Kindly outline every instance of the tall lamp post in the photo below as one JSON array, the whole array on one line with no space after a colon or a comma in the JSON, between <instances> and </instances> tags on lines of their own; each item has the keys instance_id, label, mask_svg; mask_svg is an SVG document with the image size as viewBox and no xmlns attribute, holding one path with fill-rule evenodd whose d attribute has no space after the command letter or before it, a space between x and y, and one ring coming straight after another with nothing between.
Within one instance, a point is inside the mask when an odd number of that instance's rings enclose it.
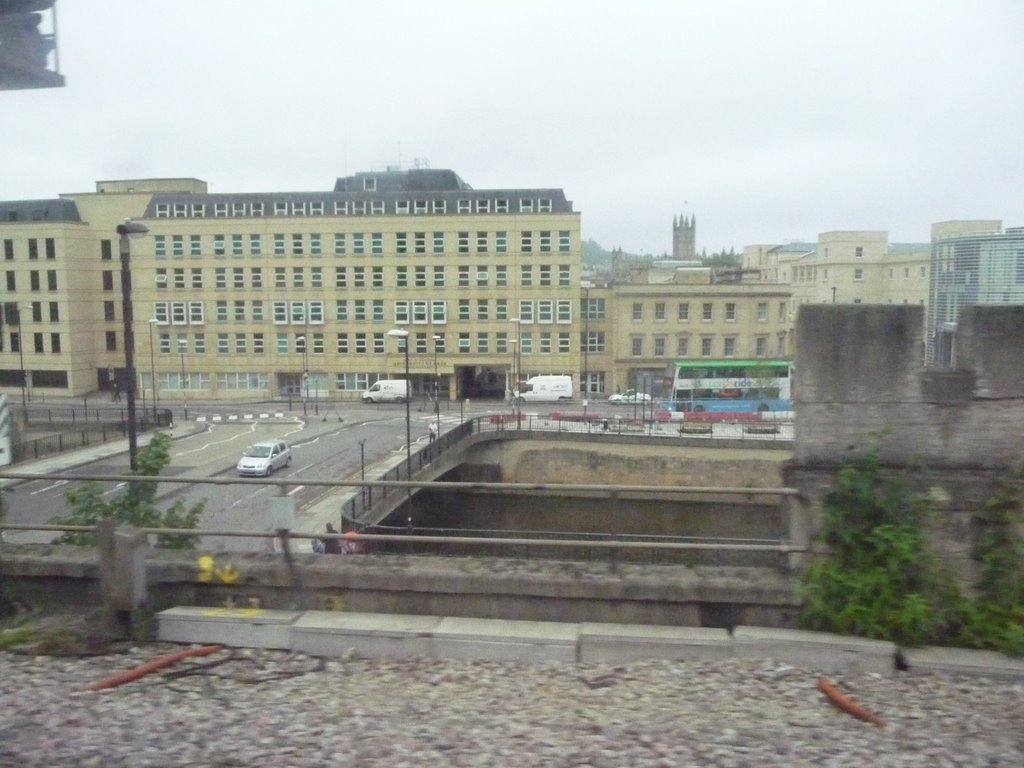
<instances>
[{"instance_id":1,"label":"tall lamp post","mask_svg":"<svg viewBox=\"0 0 1024 768\"><path fill-rule=\"evenodd\" d=\"M409 379L409 331L402 329L392 329L387 332L388 336L401 340L404 350L406 390L405 404L406 408L406 435L407 439L406 446L407 462L406 460L407 480L411 480L411 417L410 406L412 394L411 391L411 383ZM411 487L409 496L411 497Z\"/></svg>"},{"instance_id":2,"label":"tall lamp post","mask_svg":"<svg viewBox=\"0 0 1024 768\"><path fill-rule=\"evenodd\" d=\"M518 388L517 362L518 339L510 339L508 343L512 350L511 361L510 384L510 404L513 417L515 417L516 411L516 403L517 401L516 392Z\"/></svg>"},{"instance_id":3,"label":"tall lamp post","mask_svg":"<svg viewBox=\"0 0 1024 768\"><path fill-rule=\"evenodd\" d=\"M513 416L519 415L521 418L521 405L520 398L515 395L518 390L520 385L521 371L521 318L516 317L509 320L516 324L516 339L509 342L513 347Z\"/></svg>"},{"instance_id":4,"label":"tall lamp post","mask_svg":"<svg viewBox=\"0 0 1024 768\"><path fill-rule=\"evenodd\" d=\"M18 343L19 363L21 371L21 389L23 410L27 409L27 398L26 394L27 378L27 374L24 359L24 333L21 316L22 312L22 306L15 304L7 306L13 306L14 310L14 320L12 323L10 318L4 318L13 325L17 325L18 329Z\"/></svg>"},{"instance_id":5,"label":"tall lamp post","mask_svg":"<svg viewBox=\"0 0 1024 768\"><path fill-rule=\"evenodd\" d=\"M296 338L297 344L301 342L301 350L303 357L303 374L302 378L303 394L303 414L307 416L308 408L309 381L308 362L308 357L307 336L301 335Z\"/></svg>"},{"instance_id":6,"label":"tall lamp post","mask_svg":"<svg viewBox=\"0 0 1024 768\"><path fill-rule=\"evenodd\" d=\"M588 355L589 347L589 317L590 313L589 298L590 283L583 283L583 311L584 323L583 346L583 379L582 384L583 410L584 418L586 418L588 405L589 385Z\"/></svg>"},{"instance_id":7,"label":"tall lamp post","mask_svg":"<svg viewBox=\"0 0 1024 768\"><path fill-rule=\"evenodd\" d=\"M185 363L184 361L185 355L186 340L178 338L178 346L181 365L180 376L180 384L183 394L184 416L185 421L188 422L188 411L187 392L188 388L186 384Z\"/></svg>"},{"instance_id":8,"label":"tall lamp post","mask_svg":"<svg viewBox=\"0 0 1024 768\"><path fill-rule=\"evenodd\" d=\"M134 359L134 340L129 236L134 235L145 235L149 230L145 225L126 219L124 223L117 225L116 231L119 236L119 251L121 267L121 280L124 347L125 351L127 412L130 468L133 472L137 469L137 431L135 406L136 374Z\"/></svg>"},{"instance_id":9,"label":"tall lamp post","mask_svg":"<svg viewBox=\"0 0 1024 768\"><path fill-rule=\"evenodd\" d=\"M158 419L158 388L155 373L155 359L153 337L153 326L158 323L158 319L149 319L149 341L151 361L151 384L153 396L153 412L154 424Z\"/></svg>"},{"instance_id":10,"label":"tall lamp post","mask_svg":"<svg viewBox=\"0 0 1024 768\"><path fill-rule=\"evenodd\" d=\"M434 355L434 389L435 411L435 423L439 432L440 428L439 417L439 398L440 386L438 370L437 358L439 343L443 341L443 336L435 334L433 338L434 345L433 349Z\"/></svg>"}]
</instances>

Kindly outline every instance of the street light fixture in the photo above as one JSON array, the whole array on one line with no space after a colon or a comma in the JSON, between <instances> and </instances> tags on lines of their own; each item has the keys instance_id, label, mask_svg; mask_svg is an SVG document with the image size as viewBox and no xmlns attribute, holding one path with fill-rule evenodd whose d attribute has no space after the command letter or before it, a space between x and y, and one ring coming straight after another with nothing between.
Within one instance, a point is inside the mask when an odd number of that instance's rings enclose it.
<instances>
[{"instance_id":1,"label":"street light fixture","mask_svg":"<svg viewBox=\"0 0 1024 768\"><path fill-rule=\"evenodd\" d=\"M155 359L153 339L153 326L159 322L157 319L149 319L149 340L151 360L151 383L153 395L153 416L155 425L158 419L158 388L155 373Z\"/></svg>"},{"instance_id":2,"label":"street light fixture","mask_svg":"<svg viewBox=\"0 0 1024 768\"><path fill-rule=\"evenodd\" d=\"M410 404L412 395L409 368L409 331L404 329L392 329L387 332L388 336L401 340L404 348L405 373L406 389L405 403L406 407L406 435L407 439L406 446L407 462L406 460L407 480L411 480L411 417ZM411 500L411 488L409 488L409 495Z\"/></svg>"},{"instance_id":3,"label":"street light fixture","mask_svg":"<svg viewBox=\"0 0 1024 768\"><path fill-rule=\"evenodd\" d=\"M184 360L186 344L185 339L178 338L178 345L181 364L180 379L180 384L183 394L184 416L185 422L189 421L187 395L188 388L186 384L185 364Z\"/></svg>"},{"instance_id":4,"label":"street light fixture","mask_svg":"<svg viewBox=\"0 0 1024 768\"><path fill-rule=\"evenodd\" d=\"M127 412L130 468L133 472L137 469L137 431L135 405L136 373L134 361L134 340L129 237L133 235L139 236L150 232L145 225L127 219L121 224L117 225L116 231L119 236L119 252L121 267L121 280L124 347L125 351Z\"/></svg>"}]
</instances>

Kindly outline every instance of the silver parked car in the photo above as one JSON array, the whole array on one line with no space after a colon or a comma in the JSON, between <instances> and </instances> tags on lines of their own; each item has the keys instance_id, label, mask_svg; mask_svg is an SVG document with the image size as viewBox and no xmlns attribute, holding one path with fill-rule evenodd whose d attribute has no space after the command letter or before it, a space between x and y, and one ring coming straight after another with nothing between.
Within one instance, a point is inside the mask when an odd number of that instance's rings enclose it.
<instances>
[{"instance_id":1,"label":"silver parked car","mask_svg":"<svg viewBox=\"0 0 1024 768\"><path fill-rule=\"evenodd\" d=\"M243 476L269 476L277 469L291 465L291 451L287 443L283 441L268 441L254 444L246 449L236 468L239 474Z\"/></svg>"}]
</instances>

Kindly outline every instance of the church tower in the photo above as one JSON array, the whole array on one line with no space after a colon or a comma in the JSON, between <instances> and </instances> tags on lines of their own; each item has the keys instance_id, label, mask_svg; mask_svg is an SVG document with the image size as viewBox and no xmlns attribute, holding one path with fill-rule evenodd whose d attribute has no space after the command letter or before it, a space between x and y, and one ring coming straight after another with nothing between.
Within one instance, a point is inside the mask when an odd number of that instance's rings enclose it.
<instances>
[{"instance_id":1,"label":"church tower","mask_svg":"<svg viewBox=\"0 0 1024 768\"><path fill-rule=\"evenodd\" d=\"M673 244L672 255L675 260L693 261L698 259L696 248L695 234L696 220L695 215L689 217L684 215L681 219L677 217L673 217Z\"/></svg>"}]
</instances>

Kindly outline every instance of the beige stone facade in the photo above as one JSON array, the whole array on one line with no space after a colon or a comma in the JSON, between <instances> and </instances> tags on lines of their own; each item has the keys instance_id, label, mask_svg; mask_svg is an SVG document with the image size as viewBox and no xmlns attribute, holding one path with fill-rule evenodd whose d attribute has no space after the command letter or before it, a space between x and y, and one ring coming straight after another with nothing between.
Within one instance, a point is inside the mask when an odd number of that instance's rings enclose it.
<instances>
[{"instance_id":1,"label":"beige stone facade","mask_svg":"<svg viewBox=\"0 0 1024 768\"><path fill-rule=\"evenodd\" d=\"M502 396L508 390L514 348L523 374L579 373L580 218L560 189L474 190L451 171L422 170L361 173L338 181L333 191L304 193L208 194L205 182L194 179L153 179L98 182L95 193L63 195L59 201L0 202L0 238L10 255L3 263L9 277L4 302L23 306L20 329L6 322L0 361L0 388L18 393L21 369L55 393L78 395L109 387L125 375L123 312L117 225L129 217L150 231L129 241L138 393L159 396L162 400L308 398L318 401L355 399L376 378L405 376L405 353L390 329L409 331L409 367L415 395L428 396L437 385L444 397ZM25 335L32 343L12 351L11 333L17 345Z\"/></svg>"},{"instance_id":2,"label":"beige stone facade","mask_svg":"<svg viewBox=\"0 0 1024 768\"><path fill-rule=\"evenodd\" d=\"M758 244L745 246L743 253L744 269L756 270L764 281L792 286L791 313L793 322L800 306L804 304L837 303L854 304L905 304L926 305L928 299L930 264L930 243L890 243L886 231L832 231L819 234L816 243L794 243L783 245Z\"/></svg>"},{"instance_id":3,"label":"beige stone facade","mask_svg":"<svg viewBox=\"0 0 1024 768\"><path fill-rule=\"evenodd\" d=\"M610 393L632 389L651 392L656 398L670 394L674 360L708 358L790 357L788 306L791 292L788 286L743 280L740 272L659 265L656 260L642 269L618 270L612 279L598 281L584 292L591 314L586 319L585 339L590 340L586 361L592 392Z\"/></svg>"}]
</instances>

